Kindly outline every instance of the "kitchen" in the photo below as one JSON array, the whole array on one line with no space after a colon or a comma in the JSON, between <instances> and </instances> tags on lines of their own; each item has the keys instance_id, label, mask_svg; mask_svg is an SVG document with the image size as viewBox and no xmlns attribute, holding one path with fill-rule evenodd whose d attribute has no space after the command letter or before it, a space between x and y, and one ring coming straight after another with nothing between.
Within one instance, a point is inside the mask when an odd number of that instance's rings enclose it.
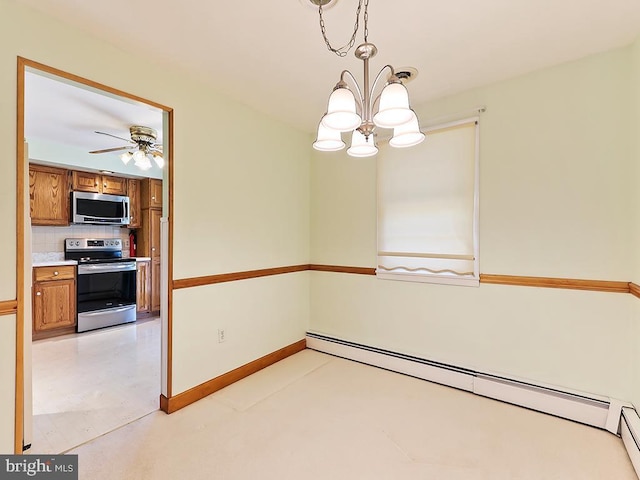
<instances>
[{"instance_id":1,"label":"kitchen","mask_svg":"<svg viewBox=\"0 0 640 480\"><path fill-rule=\"evenodd\" d=\"M115 98L61 79L43 75L34 70L27 72L25 79L25 132L29 164L29 205L31 214L33 399L24 403L33 405L33 437L30 442L33 453L60 453L157 409L160 391L161 225L163 210L163 180L162 135L164 119L162 110L121 98ZM147 153L146 164L135 157L138 150Z\"/></svg>"}]
</instances>

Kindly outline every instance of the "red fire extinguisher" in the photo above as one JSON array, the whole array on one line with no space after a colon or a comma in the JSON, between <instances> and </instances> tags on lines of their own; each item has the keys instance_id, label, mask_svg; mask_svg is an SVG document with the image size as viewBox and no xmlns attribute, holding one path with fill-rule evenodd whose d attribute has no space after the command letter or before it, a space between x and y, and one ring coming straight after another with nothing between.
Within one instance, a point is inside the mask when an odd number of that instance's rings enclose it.
<instances>
[{"instance_id":1,"label":"red fire extinguisher","mask_svg":"<svg viewBox=\"0 0 640 480\"><path fill-rule=\"evenodd\" d=\"M136 235L134 230L131 230L129 236L129 256L132 257L136 257L136 252L137 248L136 243Z\"/></svg>"}]
</instances>

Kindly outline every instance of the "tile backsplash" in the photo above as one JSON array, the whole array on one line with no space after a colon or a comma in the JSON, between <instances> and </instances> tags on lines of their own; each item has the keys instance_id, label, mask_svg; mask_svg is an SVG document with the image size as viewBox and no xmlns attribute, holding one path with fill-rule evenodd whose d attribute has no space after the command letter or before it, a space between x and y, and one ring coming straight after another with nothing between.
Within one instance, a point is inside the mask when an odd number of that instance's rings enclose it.
<instances>
[{"instance_id":1,"label":"tile backsplash","mask_svg":"<svg viewBox=\"0 0 640 480\"><path fill-rule=\"evenodd\" d=\"M128 256L129 252L129 229L125 228L111 226L91 225L72 225L67 227L53 226L32 226L32 253L64 252L64 240L67 238L121 238L123 243L123 256Z\"/></svg>"}]
</instances>

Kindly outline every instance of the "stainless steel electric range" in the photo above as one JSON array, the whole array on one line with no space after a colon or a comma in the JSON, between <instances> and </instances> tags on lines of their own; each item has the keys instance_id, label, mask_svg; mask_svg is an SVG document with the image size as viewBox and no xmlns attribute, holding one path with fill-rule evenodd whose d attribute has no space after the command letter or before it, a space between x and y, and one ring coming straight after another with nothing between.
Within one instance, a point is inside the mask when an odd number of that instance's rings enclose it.
<instances>
[{"instance_id":1,"label":"stainless steel electric range","mask_svg":"<svg viewBox=\"0 0 640 480\"><path fill-rule=\"evenodd\" d=\"M136 259L122 258L122 241L118 239L90 239L70 238L65 240L65 259L78 261L77 280L77 333L125 323L135 322L136 318Z\"/></svg>"}]
</instances>

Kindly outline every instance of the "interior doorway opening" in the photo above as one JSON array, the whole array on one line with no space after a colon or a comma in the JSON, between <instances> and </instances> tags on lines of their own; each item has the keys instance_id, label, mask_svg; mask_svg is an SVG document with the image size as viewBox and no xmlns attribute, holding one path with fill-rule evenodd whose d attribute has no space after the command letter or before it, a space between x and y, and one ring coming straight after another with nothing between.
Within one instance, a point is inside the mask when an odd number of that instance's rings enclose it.
<instances>
[{"instance_id":1,"label":"interior doorway opening","mask_svg":"<svg viewBox=\"0 0 640 480\"><path fill-rule=\"evenodd\" d=\"M160 396L170 397L170 328L169 285L171 258L170 222L172 161L172 109L167 107L26 59L18 58L18 76L18 322L16 376L16 453L60 453L160 408ZM127 275L109 273L109 280L101 283L115 285L114 277L122 280L107 297L94 271L91 279L66 254L70 239L88 239L107 248L118 249L123 261L135 270ZM127 224L120 227L104 221L79 222L73 216L73 191L92 191L103 200L117 193L138 205L136 210L127 203ZM88 316L105 315L112 323L96 323L88 332L78 333L78 309ZM104 306L87 312L85 307L95 301L102 294ZM33 204L49 190L52 196L44 207ZM127 157L141 157L138 151L146 153L150 166ZM125 284L134 297L119 294ZM117 311L128 309L127 321ZM122 303L127 296L128 302L111 305L111 297Z\"/></svg>"}]
</instances>

